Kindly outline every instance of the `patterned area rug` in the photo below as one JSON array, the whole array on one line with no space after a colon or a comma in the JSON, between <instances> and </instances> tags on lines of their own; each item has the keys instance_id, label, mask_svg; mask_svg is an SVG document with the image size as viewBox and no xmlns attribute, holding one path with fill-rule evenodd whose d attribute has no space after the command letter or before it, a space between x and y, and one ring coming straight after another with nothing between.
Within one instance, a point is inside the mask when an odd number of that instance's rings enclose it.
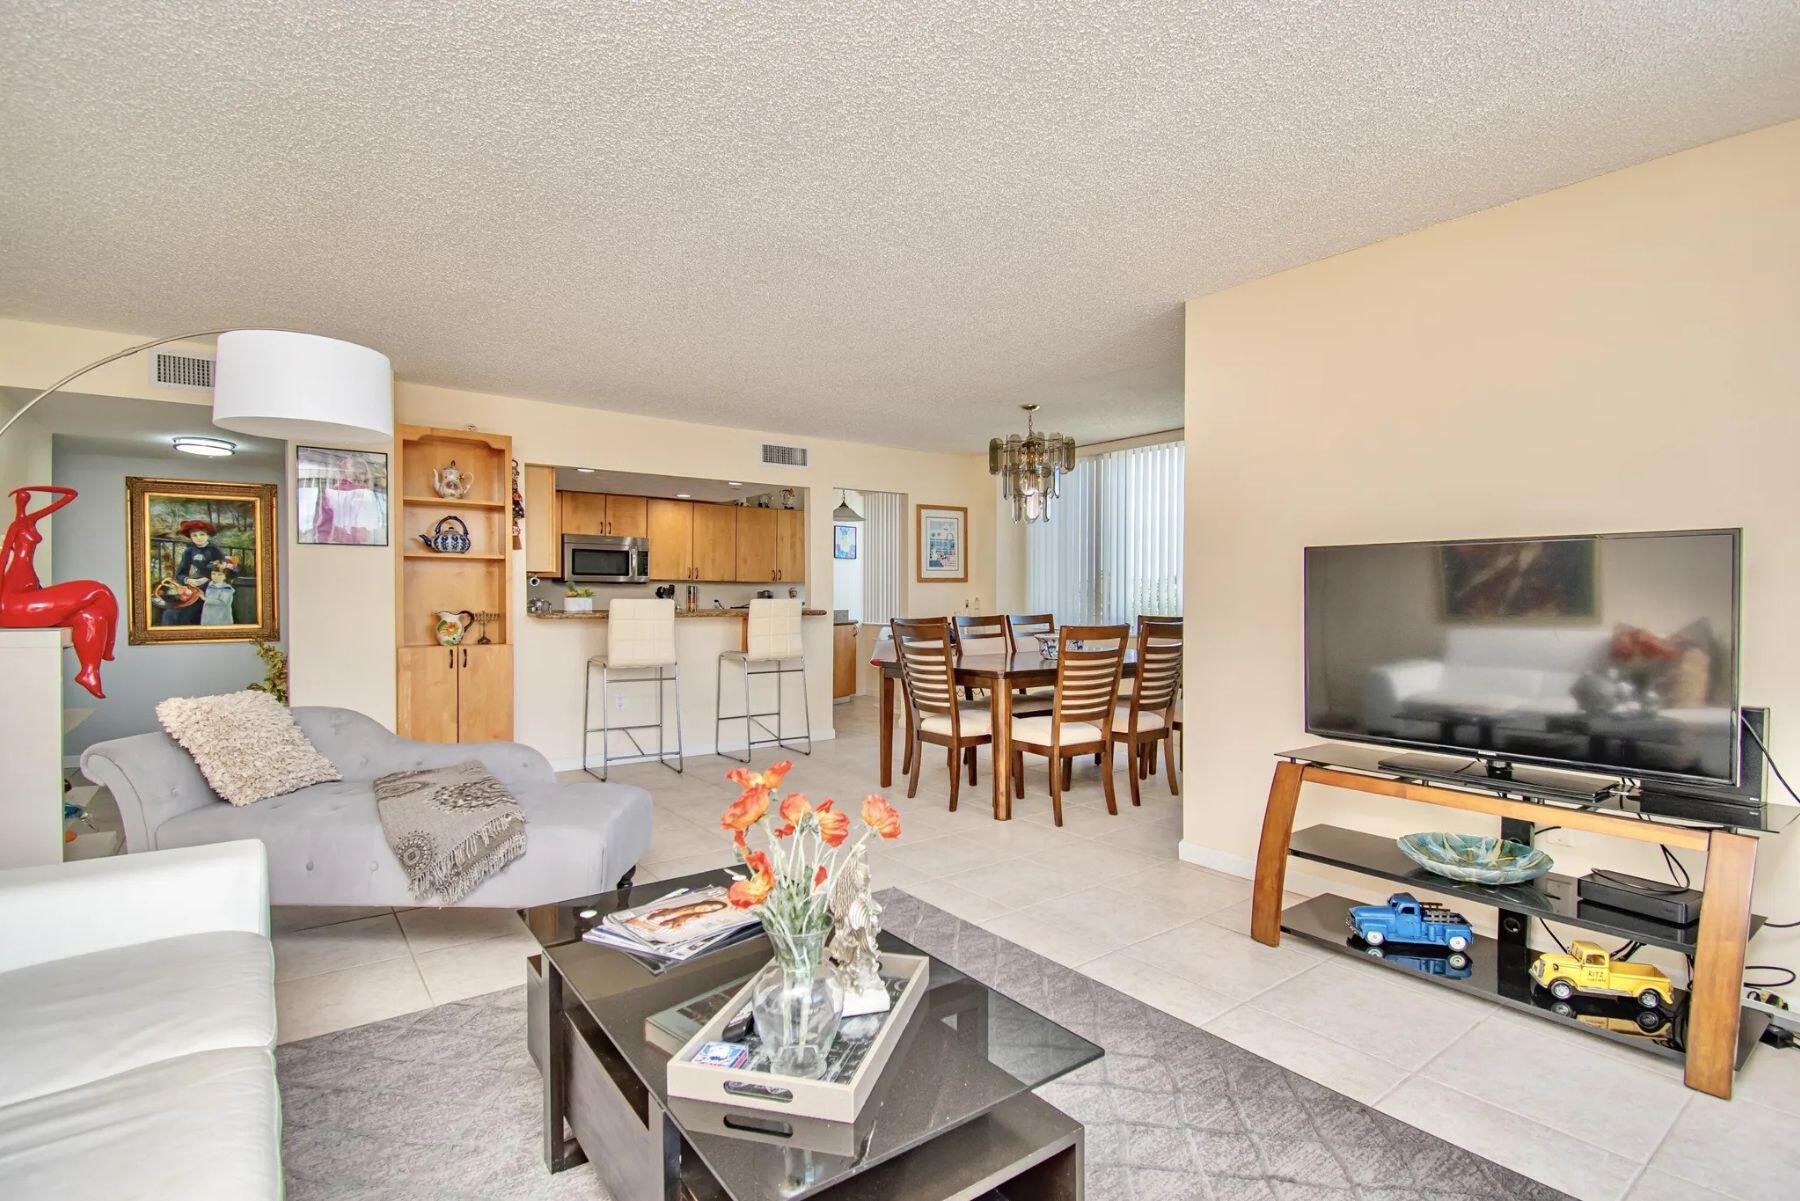
<instances>
[{"instance_id":1,"label":"patterned area rug","mask_svg":"<svg viewBox=\"0 0 1800 1201\"><path fill-rule=\"evenodd\" d=\"M1089 1201L1566 1201L1564 1195L1371 1109L906 894L891 889L882 895L885 926L903 938L1106 1048L1106 1057L1041 1090L1041 1096L1085 1124ZM525 1050L523 987L286 1045L276 1053L284 1106L284 1151L289 1201L516 1201L605 1198L589 1167L549 1177L541 1161L541 1083Z\"/></svg>"}]
</instances>

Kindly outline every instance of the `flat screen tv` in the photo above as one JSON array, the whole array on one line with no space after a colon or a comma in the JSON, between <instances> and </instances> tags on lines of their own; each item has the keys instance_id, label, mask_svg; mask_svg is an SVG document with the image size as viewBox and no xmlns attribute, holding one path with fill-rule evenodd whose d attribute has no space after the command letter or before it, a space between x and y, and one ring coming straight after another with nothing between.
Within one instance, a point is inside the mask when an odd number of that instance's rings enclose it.
<instances>
[{"instance_id":1,"label":"flat screen tv","mask_svg":"<svg viewBox=\"0 0 1800 1201\"><path fill-rule=\"evenodd\" d=\"M1495 540L1308 547L1304 561L1306 727L1314 735L1475 757L1493 773L1497 764L1531 763L1630 778L1661 777L1735 786L1738 774L1739 530L1703 530Z\"/></svg>"}]
</instances>

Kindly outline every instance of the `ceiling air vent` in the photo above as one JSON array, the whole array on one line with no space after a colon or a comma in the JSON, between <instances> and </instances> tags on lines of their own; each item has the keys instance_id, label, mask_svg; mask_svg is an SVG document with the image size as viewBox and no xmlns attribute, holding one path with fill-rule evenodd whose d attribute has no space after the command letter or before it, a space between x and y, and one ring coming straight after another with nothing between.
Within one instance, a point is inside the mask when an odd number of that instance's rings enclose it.
<instances>
[{"instance_id":1,"label":"ceiling air vent","mask_svg":"<svg viewBox=\"0 0 1800 1201\"><path fill-rule=\"evenodd\" d=\"M805 448L772 444L762 444L762 464L796 467L806 467L808 460L808 453Z\"/></svg>"},{"instance_id":2,"label":"ceiling air vent","mask_svg":"<svg viewBox=\"0 0 1800 1201\"><path fill-rule=\"evenodd\" d=\"M210 390L213 385L214 359L165 351L159 351L152 357L152 383L162 386L198 390Z\"/></svg>"}]
</instances>

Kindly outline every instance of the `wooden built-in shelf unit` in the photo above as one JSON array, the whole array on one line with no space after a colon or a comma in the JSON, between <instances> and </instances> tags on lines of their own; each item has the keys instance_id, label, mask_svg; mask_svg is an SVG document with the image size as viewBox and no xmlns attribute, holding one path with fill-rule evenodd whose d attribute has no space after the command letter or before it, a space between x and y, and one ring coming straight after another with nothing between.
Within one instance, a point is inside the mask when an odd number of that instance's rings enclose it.
<instances>
[{"instance_id":1,"label":"wooden built-in shelf unit","mask_svg":"<svg viewBox=\"0 0 1800 1201\"><path fill-rule=\"evenodd\" d=\"M398 732L405 737L439 742L509 740L513 730L513 658L510 592L512 439L499 434L403 425L396 432L394 524L402 552L397 558ZM435 634L438 612L465 610L499 615L485 626L490 644L477 644L482 627L472 625L459 648L440 647ZM472 549L464 554L431 552L420 540L443 516L457 516L469 527ZM453 462L472 474L473 484L467 498L447 500L434 494L433 473Z\"/></svg>"}]
</instances>

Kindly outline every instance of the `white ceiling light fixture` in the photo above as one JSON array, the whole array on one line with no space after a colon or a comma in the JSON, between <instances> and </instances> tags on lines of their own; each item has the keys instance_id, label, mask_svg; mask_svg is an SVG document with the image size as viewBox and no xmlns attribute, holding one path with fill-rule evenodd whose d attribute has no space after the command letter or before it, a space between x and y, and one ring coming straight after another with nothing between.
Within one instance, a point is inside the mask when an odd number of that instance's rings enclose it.
<instances>
[{"instance_id":1,"label":"white ceiling light fixture","mask_svg":"<svg viewBox=\"0 0 1800 1201\"><path fill-rule=\"evenodd\" d=\"M1013 501L1014 520L1028 523L1049 519L1048 502L1058 496L1060 475L1074 468L1076 449L1074 439L1058 434L1038 434L1033 426L1037 404L1021 405L1027 415L1027 431L1023 438L1016 434L1004 438L994 437L989 444L989 471L1002 477L1002 497Z\"/></svg>"},{"instance_id":2,"label":"white ceiling light fixture","mask_svg":"<svg viewBox=\"0 0 1800 1201\"><path fill-rule=\"evenodd\" d=\"M355 446L384 444L393 438L393 372L386 355L354 343L293 331L262 329L232 329L219 335L214 373L214 424L229 431L271 438Z\"/></svg>"},{"instance_id":3,"label":"white ceiling light fixture","mask_svg":"<svg viewBox=\"0 0 1800 1201\"><path fill-rule=\"evenodd\" d=\"M175 450L188 454L205 457L227 457L236 453L236 443L217 438L192 436L177 436L172 439L172 444Z\"/></svg>"},{"instance_id":4,"label":"white ceiling light fixture","mask_svg":"<svg viewBox=\"0 0 1800 1201\"><path fill-rule=\"evenodd\" d=\"M691 499L691 493L683 492L679 492L675 494L677 499Z\"/></svg>"},{"instance_id":5,"label":"white ceiling light fixture","mask_svg":"<svg viewBox=\"0 0 1800 1201\"><path fill-rule=\"evenodd\" d=\"M833 522L844 524L860 524L865 519L848 504L845 490L840 489L840 503L833 512Z\"/></svg>"},{"instance_id":6,"label":"white ceiling light fixture","mask_svg":"<svg viewBox=\"0 0 1800 1201\"><path fill-rule=\"evenodd\" d=\"M732 488L740 488L744 486L742 482L738 481L727 481L728 486Z\"/></svg>"},{"instance_id":7,"label":"white ceiling light fixture","mask_svg":"<svg viewBox=\"0 0 1800 1201\"><path fill-rule=\"evenodd\" d=\"M580 467L576 468L577 473L590 474L594 473L598 470L590 467Z\"/></svg>"}]
</instances>

